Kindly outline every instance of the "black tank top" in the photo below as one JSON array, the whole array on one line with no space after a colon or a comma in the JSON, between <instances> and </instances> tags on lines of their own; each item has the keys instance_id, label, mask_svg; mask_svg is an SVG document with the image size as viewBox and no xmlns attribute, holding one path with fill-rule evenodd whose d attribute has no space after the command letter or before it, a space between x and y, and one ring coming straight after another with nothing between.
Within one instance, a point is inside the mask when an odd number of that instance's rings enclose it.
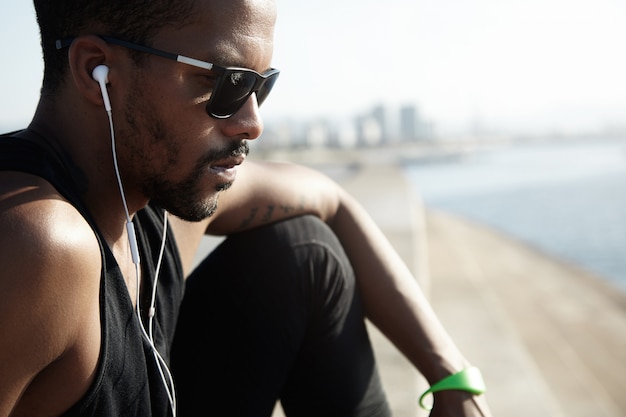
<instances>
[{"instance_id":1,"label":"black tank top","mask_svg":"<svg viewBox=\"0 0 626 417\"><path fill-rule=\"evenodd\" d=\"M143 338L124 279L113 255L80 198L83 186L78 179L82 178L68 158L29 130L0 136L0 170L19 171L39 176L51 183L82 215L94 230L100 245L102 268L100 283L100 317L102 337L97 373L91 386L85 396L63 416L167 416L171 414L166 392L148 342ZM158 283L154 336L157 347L162 356L169 362L170 349L184 287L181 260L172 234L169 230ZM148 310L156 263L161 244L163 225L163 210L150 205L137 213L134 219L141 259L142 275L142 288L148 290L140 295L140 304L144 313Z\"/></svg>"}]
</instances>

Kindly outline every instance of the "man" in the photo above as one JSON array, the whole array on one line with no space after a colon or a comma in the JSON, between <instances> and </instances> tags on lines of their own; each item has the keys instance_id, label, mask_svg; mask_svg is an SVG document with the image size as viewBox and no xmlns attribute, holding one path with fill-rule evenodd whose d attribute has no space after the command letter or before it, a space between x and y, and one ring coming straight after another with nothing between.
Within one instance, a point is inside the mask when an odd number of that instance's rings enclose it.
<instances>
[{"instance_id":1,"label":"man","mask_svg":"<svg viewBox=\"0 0 626 417\"><path fill-rule=\"evenodd\" d=\"M35 0L44 51L45 71L40 103L29 128L0 139L0 260L0 416L158 415L268 415L279 397L289 415L389 415L363 325L363 310L433 384L469 365L443 331L412 277L363 210L335 184L309 169L288 165L244 162L248 141L260 137L263 128L258 108L279 73L270 68L275 10L270 0L214 0L58 1ZM464 391L437 392L432 416L471 416L488 414L483 398ZM191 261L205 232L231 236L192 274ZM183 302L183 278L191 274ZM169 357L173 363L175 386L170 379Z\"/></svg>"}]
</instances>

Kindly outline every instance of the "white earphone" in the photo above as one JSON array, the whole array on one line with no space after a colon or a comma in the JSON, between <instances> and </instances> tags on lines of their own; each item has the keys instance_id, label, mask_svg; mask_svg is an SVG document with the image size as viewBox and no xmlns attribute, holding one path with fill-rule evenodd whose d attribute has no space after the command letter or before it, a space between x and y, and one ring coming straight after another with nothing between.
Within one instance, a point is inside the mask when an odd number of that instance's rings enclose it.
<instances>
[{"instance_id":1,"label":"white earphone","mask_svg":"<svg viewBox=\"0 0 626 417\"><path fill-rule=\"evenodd\" d=\"M141 318L139 298L139 268L140 260L134 224L130 218L117 160L116 148L111 106L107 88L109 68L105 65L97 65L92 72L92 78L98 82L100 87L105 109L107 113L109 121L111 142L114 167L119 189L125 212L126 220L126 226L131 255L135 268L137 285L136 302L136 313L142 333L150 345L163 384L166 389L173 416L176 417L176 395L172 376L167 364L156 348L153 335L153 320L155 313L156 292L159 274L166 241L167 221L167 212L164 212L164 226L162 234L162 241L159 256L156 267L150 306L148 316L149 316L148 331L146 331Z\"/></svg>"},{"instance_id":2,"label":"white earphone","mask_svg":"<svg viewBox=\"0 0 626 417\"><path fill-rule=\"evenodd\" d=\"M92 72L92 78L99 83L106 111L109 112L111 111L111 106L106 85L108 82L108 78L109 68L105 65L97 65Z\"/></svg>"}]
</instances>

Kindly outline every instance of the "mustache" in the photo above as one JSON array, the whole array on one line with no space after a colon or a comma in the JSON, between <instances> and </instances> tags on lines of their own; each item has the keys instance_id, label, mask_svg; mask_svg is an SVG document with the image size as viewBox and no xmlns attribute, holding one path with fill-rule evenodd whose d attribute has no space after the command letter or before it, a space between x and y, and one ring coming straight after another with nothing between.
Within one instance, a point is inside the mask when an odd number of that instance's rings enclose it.
<instances>
[{"instance_id":1,"label":"mustache","mask_svg":"<svg viewBox=\"0 0 626 417\"><path fill-rule=\"evenodd\" d=\"M208 152L198 163L198 170L203 166L210 165L215 162L225 159L240 156L247 156L250 152L250 147L247 140L243 140L239 142L234 142L223 148L218 149L214 149Z\"/></svg>"},{"instance_id":2,"label":"mustache","mask_svg":"<svg viewBox=\"0 0 626 417\"><path fill-rule=\"evenodd\" d=\"M204 159L205 164L210 164L217 161L231 157L246 156L249 154L250 149L247 140L241 140L243 141L233 143L223 148L211 151Z\"/></svg>"}]
</instances>

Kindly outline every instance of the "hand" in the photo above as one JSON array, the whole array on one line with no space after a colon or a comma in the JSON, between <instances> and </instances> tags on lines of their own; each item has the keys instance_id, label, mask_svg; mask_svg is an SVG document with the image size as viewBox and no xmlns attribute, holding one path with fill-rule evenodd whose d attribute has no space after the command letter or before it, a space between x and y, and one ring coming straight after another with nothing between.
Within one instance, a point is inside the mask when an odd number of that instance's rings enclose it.
<instances>
[{"instance_id":1,"label":"hand","mask_svg":"<svg viewBox=\"0 0 626 417\"><path fill-rule=\"evenodd\" d=\"M434 394L434 406L429 417L491 417L491 413L488 406L484 395L474 395L470 393L461 391L450 390L448 391L441 391Z\"/></svg>"}]
</instances>

